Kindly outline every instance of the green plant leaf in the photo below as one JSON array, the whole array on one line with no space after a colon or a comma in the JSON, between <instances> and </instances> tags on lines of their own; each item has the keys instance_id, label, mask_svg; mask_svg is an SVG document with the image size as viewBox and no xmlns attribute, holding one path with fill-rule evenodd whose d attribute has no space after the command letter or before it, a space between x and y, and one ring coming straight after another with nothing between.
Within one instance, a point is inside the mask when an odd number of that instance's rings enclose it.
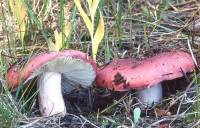
<instances>
[{"instance_id":1,"label":"green plant leaf","mask_svg":"<svg viewBox=\"0 0 200 128\"><path fill-rule=\"evenodd\" d=\"M87 4L88 2L90 12L91 12L92 0L87 0Z\"/></svg>"},{"instance_id":2,"label":"green plant leaf","mask_svg":"<svg viewBox=\"0 0 200 128\"><path fill-rule=\"evenodd\" d=\"M99 23L96 30L92 43L92 55L94 60L96 61L96 56L98 49L100 43L103 38L104 34L104 30L105 32L104 27L104 22L102 14L100 12L100 16Z\"/></svg>"},{"instance_id":3,"label":"green plant leaf","mask_svg":"<svg viewBox=\"0 0 200 128\"><path fill-rule=\"evenodd\" d=\"M139 121L141 114L141 109L138 107L136 107L133 111L133 119L135 124Z\"/></svg>"},{"instance_id":4,"label":"green plant leaf","mask_svg":"<svg viewBox=\"0 0 200 128\"><path fill-rule=\"evenodd\" d=\"M81 5L81 4L80 0L74 0L76 6L80 13L81 17L82 17L84 22L85 22L86 26L87 27L89 32L92 37L93 33L93 26L90 19L89 18L84 11Z\"/></svg>"}]
</instances>

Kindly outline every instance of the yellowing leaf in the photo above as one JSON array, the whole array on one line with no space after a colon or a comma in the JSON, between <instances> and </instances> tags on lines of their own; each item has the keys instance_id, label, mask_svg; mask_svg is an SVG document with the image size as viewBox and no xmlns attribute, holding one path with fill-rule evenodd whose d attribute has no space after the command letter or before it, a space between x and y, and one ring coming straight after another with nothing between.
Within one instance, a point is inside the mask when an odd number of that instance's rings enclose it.
<instances>
[{"instance_id":1,"label":"yellowing leaf","mask_svg":"<svg viewBox=\"0 0 200 128\"><path fill-rule=\"evenodd\" d=\"M51 42L49 46L49 50L52 51L58 51L63 48L63 36L65 36L64 38L69 36L69 35L71 31L71 29L72 27L70 22L66 22L68 23L65 23L64 35L63 35L61 31L60 33L56 30L54 31L55 43Z\"/></svg>"},{"instance_id":2,"label":"yellowing leaf","mask_svg":"<svg viewBox=\"0 0 200 128\"><path fill-rule=\"evenodd\" d=\"M93 0L91 10L90 14L91 12L91 18L94 19L97 8L100 0Z\"/></svg>"},{"instance_id":3,"label":"yellowing leaf","mask_svg":"<svg viewBox=\"0 0 200 128\"><path fill-rule=\"evenodd\" d=\"M25 19L26 15L26 10L23 4L23 1L21 0L16 0L14 4L14 0L9 0L8 3L9 1L9 5L12 12L14 16L17 20L17 22L19 29L18 35L20 40L21 40L23 46L23 41L25 33L26 27Z\"/></svg>"},{"instance_id":4,"label":"yellowing leaf","mask_svg":"<svg viewBox=\"0 0 200 128\"><path fill-rule=\"evenodd\" d=\"M15 9L14 5L14 1L13 0L9 0L8 3L10 8L13 13L14 11L14 7Z\"/></svg>"},{"instance_id":5,"label":"yellowing leaf","mask_svg":"<svg viewBox=\"0 0 200 128\"><path fill-rule=\"evenodd\" d=\"M52 42L50 42L48 46L50 52L51 51L56 51L55 48L55 44Z\"/></svg>"},{"instance_id":6,"label":"yellowing leaf","mask_svg":"<svg viewBox=\"0 0 200 128\"><path fill-rule=\"evenodd\" d=\"M83 19L85 23L87 28L88 28L88 32L89 30L91 37L93 34L93 30L92 32L93 28L92 24L89 18L84 11L81 5L80 0L74 0L75 4L76 5L78 10L79 10L80 14Z\"/></svg>"},{"instance_id":7,"label":"yellowing leaf","mask_svg":"<svg viewBox=\"0 0 200 128\"><path fill-rule=\"evenodd\" d=\"M100 12L100 17L98 27L97 25L97 30L96 30L92 44L92 55L94 60L96 61L96 56L98 49L98 47L100 43L103 38L104 34L104 22L102 14Z\"/></svg>"},{"instance_id":8,"label":"yellowing leaf","mask_svg":"<svg viewBox=\"0 0 200 128\"><path fill-rule=\"evenodd\" d=\"M55 43L53 48L49 50L55 51L59 51L62 47L62 33L58 33L58 32L56 29L54 32L55 39Z\"/></svg>"},{"instance_id":9,"label":"yellowing leaf","mask_svg":"<svg viewBox=\"0 0 200 128\"><path fill-rule=\"evenodd\" d=\"M92 55L94 60L96 61L96 56L98 49L100 43L103 38L104 34L104 23L102 14L100 12L100 17L97 27L96 32L94 32L95 22L94 17L95 19L95 16L100 0L87 0L87 1L89 8L91 19L89 19L89 18L84 11L81 5L81 4L80 0L74 0L75 4L77 7L79 11L81 16L83 19L85 23L87 28L88 28L92 41Z\"/></svg>"},{"instance_id":10,"label":"yellowing leaf","mask_svg":"<svg viewBox=\"0 0 200 128\"><path fill-rule=\"evenodd\" d=\"M65 25L64 33L66 37L68 37L71 31L72 27L71 22L66 22Z\"/></svg>"}]
</instances>

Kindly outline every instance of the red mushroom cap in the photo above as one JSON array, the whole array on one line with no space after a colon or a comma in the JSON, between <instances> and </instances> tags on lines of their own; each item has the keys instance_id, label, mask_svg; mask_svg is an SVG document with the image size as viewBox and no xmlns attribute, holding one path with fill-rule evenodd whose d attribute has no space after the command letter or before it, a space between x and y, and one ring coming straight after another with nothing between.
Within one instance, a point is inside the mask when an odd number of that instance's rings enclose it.
<instances>
[{"instance_id":1,"label":"red mushroom cap","mask_svg":"<svg viewBox=\"0 0 200 128\"><path fill-rule=\"evenodd\" d=\"M24 67L21 68L21 66L16 64L17 65L14 65L10 68L8 70L6 75L6 79L8 84L8 88L14 88L18 86L20 82L20 81L24 81L28 79L33 73L34 72L38 69L44 65L49 61L56 59L54 58L63 57L69 57L74 58L79 60L83 60L86 63L90 64L93 68L96 74L96 65L94 62L87 54L80 51L70 50L65 50L67 51L54 52L42 53L33 57L26 63Z\"/></svg>"},{"instance_id":2,"label":"red mushroom cap","mask_svg":"<svg viewBox=\"0 0 200 128\"><path fill-rule=\"evenodd\" d=\"M174 52L169 52L161 53L157 55L150 58L144 60L122 59L115 60L113 61L108 65L102 68L97 71L96 84L98 86L99 86L118 91L125 91L131 89L137 89L150 87L162 81L167 80L171 80L180 77L182 77L184 73L191 72L195 69L195 65L191 56L189 53L181 51L178 51Z\"/></svg>"}]
</instances>

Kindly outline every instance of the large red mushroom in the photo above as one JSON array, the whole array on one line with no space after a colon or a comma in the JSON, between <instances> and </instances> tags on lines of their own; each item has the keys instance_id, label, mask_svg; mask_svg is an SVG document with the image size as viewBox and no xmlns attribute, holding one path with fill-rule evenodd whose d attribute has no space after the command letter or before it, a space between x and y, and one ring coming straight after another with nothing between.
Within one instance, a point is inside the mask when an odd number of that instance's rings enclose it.
<instances>
[{"instance_id":1,"label":"large red mushroom","mask_svg":"<svg viewBox=\"0 0 200 128\"><path fill-rule=\"evenodd\" d=\"M115 91L125 91L133 89L137 89L139 90L138 94L138 98L144 103L147 105L151 106L153 102L158 102L162 97L162 91L161 82L167 80L171 80L176 78L181 77L187 72L191 72L195 69L195 65L193 61L192 57L189 53L182 51L176 51L172 52L166 52L158 54L150 58L144 59L145 60L127 59L118 59L114 60L109 64L105 66L100 68L97 72L96 83L96 85L100 87L104 87Z\"/></svg>"},{"instance_id":2,"label":"large red mushroom","mask_svg":"<svg viewBox=\"0 0 200 128\"><path fill-rule=\"evenodd\" d=\"M17 87L21 83L25 84L29 80L38 76L37 84L39 91L39 106L41 115L46 116L57 114L62 113L60 114L65 114L66 110L63 98L61 88L61 84L65 89L65 91L69 92L74 89L80 86L85 87L85 88L91 86L96 76L96 66L92 59L86 54L82 52L73 50L65 50L67 51L42 53L38 55L31 57L27 63L23 67L20 65L13 65L8 71L6 75L6 79L8 84L8 88L12 89Z\"/></svg>"}]
</instances>

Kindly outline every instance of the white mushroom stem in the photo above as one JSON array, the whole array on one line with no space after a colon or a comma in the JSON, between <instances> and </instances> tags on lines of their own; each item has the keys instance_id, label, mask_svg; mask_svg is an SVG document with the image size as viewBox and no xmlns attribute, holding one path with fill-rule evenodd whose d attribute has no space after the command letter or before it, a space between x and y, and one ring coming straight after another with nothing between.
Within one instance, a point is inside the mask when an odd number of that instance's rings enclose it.
<instances>
[{"instance_id":1,"label":"white mushroom stem","mask_svg":"<svg viewBox=\"0 0 200 128\"><path fill-rule=\"evenodd\" d=\"M52 72L45 72L47 73L43 73L38 79L37 84L39 91L39 109L42 116L49 116L57 114L64 114L66 113L66 109L64 101L61 90L61 75L60 73Z\"/></svg>"},{"instance_id":2,"label":"white mushroom stem","mask_svg":"<svg viewBox=\"0 0 200 128\"><path fill-rule=\"evenodd\" d=\"M137 95L137 96L140 101L141 102L146 106L153 106L151 105L156 104L162 99L163 95L162 91L162 87L161 83L159 83L157 84L152 86L151 88L147 88L138 90Z\"/></svg>"}]
</instances>

